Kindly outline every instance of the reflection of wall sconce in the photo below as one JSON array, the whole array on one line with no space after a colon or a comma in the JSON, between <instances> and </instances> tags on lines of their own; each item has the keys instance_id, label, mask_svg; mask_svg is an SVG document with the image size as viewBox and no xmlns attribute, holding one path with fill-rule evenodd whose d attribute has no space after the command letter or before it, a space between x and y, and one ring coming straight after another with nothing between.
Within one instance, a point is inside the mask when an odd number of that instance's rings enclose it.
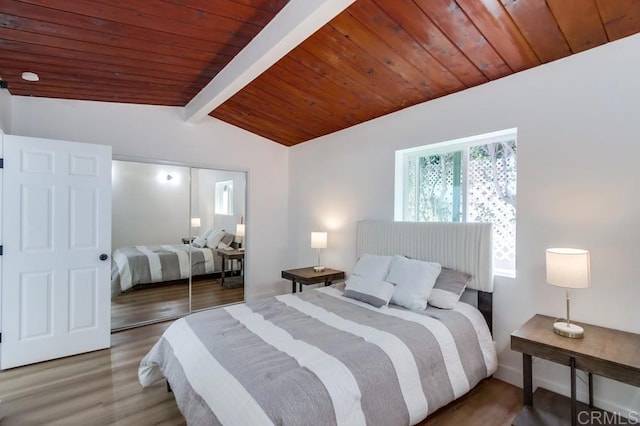
<instances>
[{"instance_id":1,"label":"reflection of wall sconce","mask_svg":"<svg viewBox=\"0 0 640 426\"><path fill-rule=\"evenodd\" d=\"M239 245L239 250L244 250L244 248L242 248L242 240L245 235L245 224L241 223L236 225L236 235L239 239L238 243Z\"/></svg>"},{"instance_id":2,"label":"reflection of wall sconce","mask_svg":"<svg viewBox=\"0 0 640 426\"><path fill-rule=\"evenodd\" d=\"M172 185L176 185L180 183L180 173L171 172L167 172L166 170L159 172L156 177L157 181L162 184L166 184L170 183Z\"/></svg>"}]
</instances>

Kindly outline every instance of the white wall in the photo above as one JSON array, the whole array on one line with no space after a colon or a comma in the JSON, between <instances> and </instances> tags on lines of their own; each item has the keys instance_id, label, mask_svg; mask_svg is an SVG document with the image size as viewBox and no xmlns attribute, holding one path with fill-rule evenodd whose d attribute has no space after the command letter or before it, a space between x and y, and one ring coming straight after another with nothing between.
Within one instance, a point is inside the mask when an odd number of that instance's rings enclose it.
<instances>
[{"instance_id":1,"label":"white wall","mask_svg":"<svg viewBox=\"0 0 640 426\"><path fill-rule=\"evenodd\" d=\"M11 132L12 106L12 97L7 89L0 89L0 130L2 130L7 134Z\"/></svg>"},{"instance_id":2,"label":"white wall","mask_svg":"<svg viewBox=\"0 0 640 426\"><path fill-rule=\"evenodd\" d=\"M288 233L288 148L209 117L195 124L184 123L181 108L48 99L14 96L12 100L13 112L12 134L112 145L114 154L180 162L205 167L248 171L248 191L246 243L246 296L249 300L286 291L288 284L280 279L280 270L286 265Z\"/></svg>"},{"instance_id":3,"label":"white wall","mask_svg":"<svg viewBox=\"0 0 640 426\"><path fill-rule=\"evenodd\" d=\"M329 230L329 246L323 253L325 265L350 271L355 261L355 223L363 219L394 219L394 151L514 127L518 129L517 279L497 278L494 297L495 331L501 367L498 376L521 386L521 356L509 349L509 334L536 312L561 317L564 313L564 290L545 284L545 248L558 245L588 248L592 253L592 288L573 292L572 309L574 319L640 333L640 292L638 287L640 248L640 198L637 189L640 178L640 78L640 34L583 53L456 94L416 106L292 148L289 161L291 267L313 264L314 252L309 246L309 231L320 229ZM595 401L606 408L640 409L640 390L603 379L595 381ZM539 360L534 366L535 383L568 393L569 369ZM579 382L579 391L584 399L585 385Z\"/></svg>"},{"instance_id":4,"label":"white wall","mask_svg":"<svg viewBox=\"0 0 640 426\"><path fill-rule=\"evenodd\" d=\"M123 161L113 161L112 170L112 250L125 246L142 245L181 244L182 237L188 237L190 224L189 211L190 181L189 177L190 169L186 167ZM167 175L172 176L170 180L165 179Z\"/></svg>"}]
</instances>

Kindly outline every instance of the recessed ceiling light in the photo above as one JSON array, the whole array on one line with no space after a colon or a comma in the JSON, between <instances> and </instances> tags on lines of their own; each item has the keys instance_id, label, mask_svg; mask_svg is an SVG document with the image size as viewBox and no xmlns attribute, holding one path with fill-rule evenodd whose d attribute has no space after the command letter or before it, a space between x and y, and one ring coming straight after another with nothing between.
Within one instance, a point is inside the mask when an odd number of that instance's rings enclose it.
<instances>
[{"instance_id":1,"label":"recessed ceiling light","mask_svg":"<svg viewBox=\"0 0 640 426\"><path fill-rule=\"evenodd\" d=\"M31 72L23 72L22 75L22 79L28 81L34 82L39 81L39 77L38 74Z\"/></svg>"}]
</instances>

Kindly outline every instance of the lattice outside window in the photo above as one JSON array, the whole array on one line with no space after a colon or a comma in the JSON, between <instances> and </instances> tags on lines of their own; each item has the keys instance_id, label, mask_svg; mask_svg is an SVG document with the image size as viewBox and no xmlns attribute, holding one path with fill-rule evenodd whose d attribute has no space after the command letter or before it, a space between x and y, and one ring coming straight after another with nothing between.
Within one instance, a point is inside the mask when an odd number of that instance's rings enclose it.
<instances>
[{"instance_id":1,"label":"lattice outside window","mask_svg":"<svg viewBox=\"0 0 640 426\"><path fill-rule=\"evenodd\" d=\"M462 140L416 148L397 152L396 178L402 182L396 189L396 219L410 221L458 222L493 222L494 266L497 274L514 275L516 254L516 205L517 149L515 129L509 130Z\"/></svg>"}]
</instances>

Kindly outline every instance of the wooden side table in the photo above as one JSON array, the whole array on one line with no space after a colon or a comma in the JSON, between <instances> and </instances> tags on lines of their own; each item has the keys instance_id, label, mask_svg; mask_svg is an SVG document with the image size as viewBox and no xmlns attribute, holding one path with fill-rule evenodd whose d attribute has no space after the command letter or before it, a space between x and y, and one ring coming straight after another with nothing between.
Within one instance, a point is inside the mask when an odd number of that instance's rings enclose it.
<instances>
[{"instance_id":1,"label":"wooden side table","mask_svg":"<svg viewBox=\"0 0 640 426\"><path fill-rule=\"evenodd\" d=\"M293 269L287 270L283 270L281 274L282 278L287 279L292 281L292 293L296 293L296 283L298 283L301 291L302 291L302 285L307 285L323 283L326 286L330 285L334 280L344 279L345 275L343 271L327 268L320 272L315 272L313 267L306 267L304 268Z\"/></svg>"},{"instance_id":2,"label":"wooden side table","mask_svg":"<svg viewBox=\"0 0 640 426\"><path fill-rule=\"evenodd\" d=\"M532 373L532 356L534 356L571 367L571 391L570 410L571 424L575 426L578 422L578 403L576 399L576 369L583 370L589 374L589 407L581 403L581 410L598 410L593 407L593 392L592 375L595 374L635 386L640 386L640 335L587 324L579 324L584 327L584 339L573 339L560 336L553 332L554 317L536 315L511 335L511 349L523 353L523 394L525 406L513 425L530 425L542 421L546 424L567 424L558 418L564 413L539 412L533 407L534 401ZM563 397L542 389L546 399L553 399L547 406L556 409ZM584 421L581 411L580 422Z\"/></svg>"},{"instance_id":3,"label":"wooden side table","mask_svg":"<svg viewBox=\"0 0 640 426\"><path fill-rule=\"evenodd\" d=\"M218 249L215 251L221 256L222 260L221 280L221 284L224 288L225 284L225 273L227 261L239 260L240 264L241 284L244 287L244 277L243 264L245 251L236 249L232 250Z\"/></svg>"}]
</instances>

